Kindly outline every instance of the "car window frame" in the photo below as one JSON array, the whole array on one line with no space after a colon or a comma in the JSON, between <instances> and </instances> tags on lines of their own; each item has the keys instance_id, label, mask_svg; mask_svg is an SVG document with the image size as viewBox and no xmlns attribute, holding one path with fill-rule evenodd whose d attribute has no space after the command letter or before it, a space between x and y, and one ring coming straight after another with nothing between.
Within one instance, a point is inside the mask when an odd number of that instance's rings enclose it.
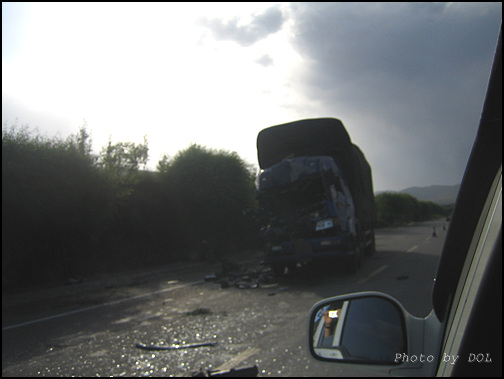
<instances>
[{"instance_id":1,"label":"car window frame","mask_svg":"<svg viewBox=\"0 0 504 379\"><path fill-rule=\"evenodd\" d=\"M495 56L478 131L457 198L440 259L432 294L433 308L439 321L445 321L449 314L469 250L484 206L496 174L502 162L502 30L499 35Z\"/></svg>"},{"instance_id":2,"label":"car window frame","mask_svg":"<svg viewBox=\"0 0 504 379\"><path fill-rule=\"evenodd\" d=\"M480 290L481 284L491 268L492 254L500 254L495 250L501 236L502 226L502 166L501 166L490 191L472 241L468 256L459 283L447 323L441 356L457 356L463 360L470 360L465 354L461 354L462 343L467 330L471 327L471 315L479 296L486 296ZM451 376L456 366L440 358L437 376ZM483 352L475 352L472 354L491 354Z\"/></svg>"}]
</instances>

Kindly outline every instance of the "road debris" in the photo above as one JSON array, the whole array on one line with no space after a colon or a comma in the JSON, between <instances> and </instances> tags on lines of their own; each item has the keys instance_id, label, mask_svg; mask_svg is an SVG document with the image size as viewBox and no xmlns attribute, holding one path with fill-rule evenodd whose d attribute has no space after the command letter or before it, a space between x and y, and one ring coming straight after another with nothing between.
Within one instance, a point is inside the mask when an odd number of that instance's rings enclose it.
<instances>
[{"instance_id":1,"label":"road debris","mask_svg":"<svg viewBox=\"0 0 504 379\"><path fill-rule=\"evenodd\" d=\"M195 372L192 373L192 377L212 377L216 376L231 377L256 377L258 374L258 367L256 365L252 366L239 368L233 368L229 370L219 371L211 371L211 370Z\"/></svg>"},{"instance_id":2,"label":"road debris","mask_svg":"<svg viewBox=\"0 0 504 379\"><path fill-rule=\"evenodd\" d=\"M278 286L278 284L273 283L274 273L269 266L260 265L251 267L244 267L237 264L233 263L228 260L222 259L221 265L221 274L219 275L212 273L204 277L205 282L214 282L221 285L223 289L234 286L240 289L245 289L268 288L274 286Z\"/></svg>"},{"instance_id":3,"label":"road debris","mask_svg":"<svg viewBox=\"0 0 504 379\"><path fill-rule=\"evenodd\" d=\"M187 316L194 316L203 315L212 314L211 310L207 308L197 308L196 310L192 311L186 313Z\"/></svg>"},{"instance_id":4,"label":"road debris","mask_svg":"<svg viewBox=\"0 0 504 379\"><path fill-rule=\"evenodd\" d=\"M217 345L219 343L215 342L208 342L206 343L198 343L186 345L161 346L159 345L146 345L139 343L138 342L135 346L138 348L151 351L168 350L175 350L193 348L203 347L208 346L212 347Z\"/></svg>"}]
</instances>

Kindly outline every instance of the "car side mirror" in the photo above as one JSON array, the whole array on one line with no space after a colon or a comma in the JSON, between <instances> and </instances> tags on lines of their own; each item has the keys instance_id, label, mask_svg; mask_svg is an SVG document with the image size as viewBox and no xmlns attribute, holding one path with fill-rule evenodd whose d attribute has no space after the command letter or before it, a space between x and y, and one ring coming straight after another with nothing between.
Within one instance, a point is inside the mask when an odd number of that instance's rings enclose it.
<instances>
[{"instance_id":1,"label":"car side mirror","mask_svg":"<svg viewBox=\"0 0 504 379\"><path fill-rule=\"evenodd\" d=\"M392 301L386 298L375 296L368 296L324 302L317 306L312 314L310 331L312 338L310 339L312 351L316 357L332 360L341 360L351 362L361 362L373 364L398 364L396 357L401 356L407 352L407 344L405 322L405 318L400 308Z\"/></svg>"},{"instance_id":2,"label":"car side mirror","mask_svg":"<svg viewBox=\"0 0 504 379\"><path fill-rule=\"evenodd\" d=\"M375 292L365 292L326 299L314 305L310 313L308 339L310 353L317 360L348 364L370 371L393 375L408 375L426 376L433 375L437 367L438 356L436 352L424 351L426 346L437 346L424 340L438 337L441 324L433 313L424 319L414 317L407 312L397 300L386 294ZM427 336L426 330L430 331Z\"/></svg>"}]
</instances>

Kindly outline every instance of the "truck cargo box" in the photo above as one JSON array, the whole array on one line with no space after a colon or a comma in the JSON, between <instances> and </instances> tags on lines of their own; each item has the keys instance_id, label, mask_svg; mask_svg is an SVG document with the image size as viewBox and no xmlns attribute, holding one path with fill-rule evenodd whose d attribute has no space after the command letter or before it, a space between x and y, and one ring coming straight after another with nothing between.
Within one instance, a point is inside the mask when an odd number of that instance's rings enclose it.
<instances>
[{"instance_id":1,"label":"truck cargo box","mask_svg":"<svg viewBox=\"0 0 504 379\"><path fill-rule=\"evenodd\" d=\"M361 219L364 229L374 228L375 218L375 207L371 168L361 150L356 145L352 145L352 153L353 157L352 161L353 165L353 182L350 182L350 185L356 209L356 215Z\"/></svg>"},{"instance_id":2,"label":"truck cargo box","mask_svg":"<svg viewBox=\"0 0 504 379\"><path fill-rule=\"evenodd\" d=\"M349 157L351 153L351 143L350 138L345 128L340 120L332 118L322 118L318 119L307 119L274 126L265 129L260 132L257 139L258 161L261 169L266 169L286 158L292 157L325 155L332 156Z\"/></svg>"}]
</instances>

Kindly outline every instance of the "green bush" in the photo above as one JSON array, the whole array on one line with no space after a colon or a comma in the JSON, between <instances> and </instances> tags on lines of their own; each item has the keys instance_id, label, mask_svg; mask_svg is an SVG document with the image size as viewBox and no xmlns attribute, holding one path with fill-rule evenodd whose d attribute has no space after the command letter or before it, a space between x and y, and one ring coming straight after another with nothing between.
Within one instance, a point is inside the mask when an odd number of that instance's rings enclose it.
<instances>
[{"instance_id":1,"label":"green bush","mask_svg":"<svg viewBox=\"0 0 504 379\"><path fill-rule=\"evenodd\" d=\"M169 168L164 171L163 178L171 184L171 196L179 224L179 229L177 233L180 237L179 242L180 246L192 251L200 249L203 243L217 255L223 255L252 242L255 237L257 229L253 217L256 210L255 197L254 176L251 170L241 158L235 153L207 149L198 145L191 145L190 147L178 153L170 163Z\"/></svg>"},{"instance_id":2,"label":"green bush","mask_svg":"<svg viewBox=\"0 0 504 379\"><path fill-rule=\"evenodd\" d=\"M389 226L400 225L415 221L424 221L445 215L447 214L447 210L441 206L432 202L420 201L411 195L403 193L396 193L386 192L375 196L375 202L377 217L377 226Z\"/></svg>"},{"instance_id":3,"label":"green bush","mask_svg":"<svg viewBox=\"0 0 504 379\"><path fill-rule=\"evenodd\" d=\"M193 145L177 154L173 159L164 158L158 163L159 172L141 171L148 159L147 140L142 144L124 143L108 144L97 157L92 155L89 135L85 126L66 140L44 138L25 127L2 129L2 280L4 289L53 282L61 282L71 277L88 275L99 271L103 272L169 263L174 260L201 257L212 259L253 245L257 234L254 177L252 171L236 153L217 151Z\"/></svg>"},{"instance_id":4,"label":"green bush","mask_svg":"<svg viewBox=\"0 0 504 379\"><path fill-rule=\"evenodd\" d=\"M49 277L67 276L76 273L76 268L87 261L78 256L76 250L90 245L90 242L98 240L110 222L112 217L110 184L98 168L94 166L92 157L84 153L77 136L73 136L65 141L34 136L27 128L2 130L2 271L3 280L9 280L10 276L20 277L18 271L11 271L11 266L20 269L33 281L43 280Z\"/></svg>"}]
</instances>

